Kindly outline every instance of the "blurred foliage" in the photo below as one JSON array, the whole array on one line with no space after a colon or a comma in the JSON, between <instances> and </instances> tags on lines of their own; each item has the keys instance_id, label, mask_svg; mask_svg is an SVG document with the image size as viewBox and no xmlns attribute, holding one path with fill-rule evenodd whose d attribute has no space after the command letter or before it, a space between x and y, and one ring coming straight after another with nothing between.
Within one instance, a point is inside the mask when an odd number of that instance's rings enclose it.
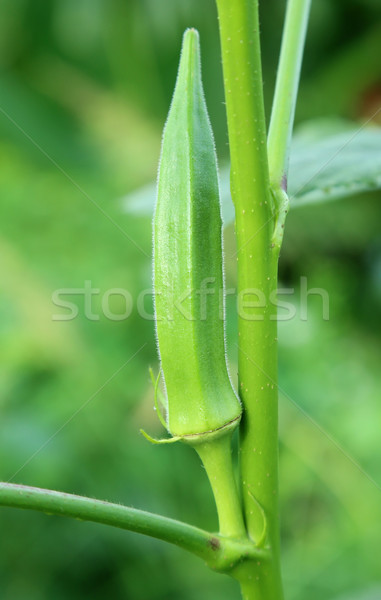
<instances>
[{"instance_id":1,"label":"blurred foliage","mask_svg":"<svg viewBox=\"0 0 381 600\"><path fill-rule=\"evenodd\" d=\"M0 236L1 286L0 459L1 479L95 496L162 513L206 527L217 525L207 480L196 456L185 447L153 448L138 434L139 427L158 432L147 366L157 367L153 321L140 318L137 307L139 292L150 287L151 234L148 220L122 214L119 198L155 177L162 129L174 83L183 28L195 25L201 33L205 87L220 159L228 157L215 6L211 0L2 0L0 7ZM280 323L281 488L284 571L288 600L375 600L380 597L380 439L381 206L379 193L328 206L305 207L289 217L281 267L281 285L295 288L296 318ZM209 571L196 559L159 542L95 525L3 508L0 512L0 589L3 600L98 599L169 600L202 597L212 600L239 597L235 583ZM372 117L380 105L380 8L377 0L322 0L314 3L296 120L333 115L362 121ZM268 0L261 7L266 108L269 114L285 2ZM83 288L87 280L100 292L91 297L93 320L85 317L84 295L72 292L66 297L79 308L74 321L54 320L53 315L67 313L52 302L54 290ZM118 321L105 318L101 304L110 288L128 289L134 306L128 319ZM300 318L300 276L308 277L308 287L328 290L331 318L322 321L321 298L310 296L307 321ZM235 283L234 237L231 227L226 233L226 263L228 288ZM234 300L229 296L228 311L232 373L236 372ZM122 315L125 307L120 295L109 299L111 312Z\"/></svg>"},{"instance_id":2,"label":"blurred foliage","mask_svg":"<svg viewBox=\"0 0 381 600\"><path fill-rule=\"evenodd\" d=\"M287 186L287 191L290 201L290 210L309 204L318 204L381 189L381 127L372 125L355 123L339 119L316 119L299 125L293 133L290 156ZM151 217L154 211L156 196L156 183L152 182L135 190L121 200L126 212L132 215L147 215ZM230 163L219 168L219 182L222 215L224 226L234 222L235 214L230 191Z\"/></svg>"}]
</instances>

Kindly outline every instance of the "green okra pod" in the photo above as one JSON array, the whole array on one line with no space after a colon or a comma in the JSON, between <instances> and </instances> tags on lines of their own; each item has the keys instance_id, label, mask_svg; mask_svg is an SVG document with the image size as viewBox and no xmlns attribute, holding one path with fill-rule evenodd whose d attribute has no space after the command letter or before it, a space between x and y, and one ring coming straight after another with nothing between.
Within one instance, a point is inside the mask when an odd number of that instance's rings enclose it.
<instances>
[{"instance_id":1,"label":"green okra pod","mask_svg":"<svg viewBox=\"0 0 381 600\"><path fill-rule=\"evenodd\" d=\"M231 429L238 424L241 414L241 405L232 387L227 370L224 326L223 291L222 226L215 147L202 87L198 33L192 29L185 31L176 86L163 138L158 180L158 191L154 222L154 279L157 338L168 403L167 425L171 434L197 443Z\"/></svg>"}]
</instances>

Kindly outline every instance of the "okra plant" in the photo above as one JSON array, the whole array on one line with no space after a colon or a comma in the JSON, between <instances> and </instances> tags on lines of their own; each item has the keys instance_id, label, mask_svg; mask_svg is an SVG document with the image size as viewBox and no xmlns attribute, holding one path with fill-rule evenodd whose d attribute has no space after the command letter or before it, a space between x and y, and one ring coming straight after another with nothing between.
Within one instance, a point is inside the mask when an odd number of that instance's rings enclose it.
<instances>
[{"instance_id":1,"label":"okra plant","mask_svg":"<svg viewBox=\"0 0 381 600\"><path fill-rule=\"evenodd\" d=\"M288 168L295 106L310 4L310 0L288 0L279 65L270 124L267 132L264 110L257 0L217 0L231 163L230 189L235 211L238 281L238 392L233 389L227 366L223 306L224 287L221 210L216 154L202 86L199 37L194 28L185 31L175 91L163 137L154 220L154 278L156 331L162 371L154 381L155 401L159 417L167 432L159 441L142 432L153 443L185 443L197 452L206 470L215 500L219 522L219 532L205 531L191 525L123 506L63 493L8 483L0 483L0 504L94 521L152 536L176 545L197 555L211 568L237 579L245 600L281 600L284 596L281 576L278 495L278 441L277 332L275 303L271 300L277 292L277 271L286 217L289 207ZM232 452L232 433L239 428L238 470ZM260 289L267 301L261 307L249 299ZM370 187L381 183L374 178ZM350 172L346 184L350 188Z\"/></svg>"}]
</instances>

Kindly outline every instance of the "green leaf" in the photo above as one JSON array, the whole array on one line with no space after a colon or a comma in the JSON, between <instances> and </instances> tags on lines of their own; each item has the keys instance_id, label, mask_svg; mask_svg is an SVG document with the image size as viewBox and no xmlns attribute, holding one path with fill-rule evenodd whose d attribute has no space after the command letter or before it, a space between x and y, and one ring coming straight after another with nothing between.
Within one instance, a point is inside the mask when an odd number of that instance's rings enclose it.
<instances>
[{"instance_id":1,"label":"green leaf","mask_svg":"<svg viewBox=\"0 0 381 600\"><path fill-rule=\"evenodd\" d=\"M303 126L293 139L289 181L290 207L295 207L311 203L325 202L351 196L381 187L381 128L360 126L356 128L339 121L319 121Z\"/></svg>"},{"instance_id":2,"label":"green leaf","mask_svg":"<svg viewBox=\"0 0 381 600\"><path fill-rule=\"evenodd\" d=\"M291 209L310 204L327 202L381 188L381 128L357 125L336 119L328 119L309 122L300 127L293 138L290 162L288 189ZM155 184L150 184L130 194L123 199L126 212L140 216L152 215L155 199ZM234 208L230 197L229 166L224 166L220 172L220 188L223 219L225 226L234 220Z\"/></svg>"}]
</instances>

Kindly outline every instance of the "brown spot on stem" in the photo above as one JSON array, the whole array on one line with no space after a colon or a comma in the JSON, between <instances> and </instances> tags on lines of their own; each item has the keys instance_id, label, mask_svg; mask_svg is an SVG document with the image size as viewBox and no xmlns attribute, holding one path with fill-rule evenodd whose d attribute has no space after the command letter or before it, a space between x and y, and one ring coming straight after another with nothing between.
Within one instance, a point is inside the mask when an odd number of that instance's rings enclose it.
<instances>
[{"instance_id":1,"label":"brown spot on stem","mask_svg":"<svg viewBox=\"0 0 381 600\"><path fill-rule=\"evenodd\" d=\"M218 539L219 538L213 537L208 540L208 543L212 549L212 550L216 551L220 549L220 540Z\"/></svg>"}]
</instances>

